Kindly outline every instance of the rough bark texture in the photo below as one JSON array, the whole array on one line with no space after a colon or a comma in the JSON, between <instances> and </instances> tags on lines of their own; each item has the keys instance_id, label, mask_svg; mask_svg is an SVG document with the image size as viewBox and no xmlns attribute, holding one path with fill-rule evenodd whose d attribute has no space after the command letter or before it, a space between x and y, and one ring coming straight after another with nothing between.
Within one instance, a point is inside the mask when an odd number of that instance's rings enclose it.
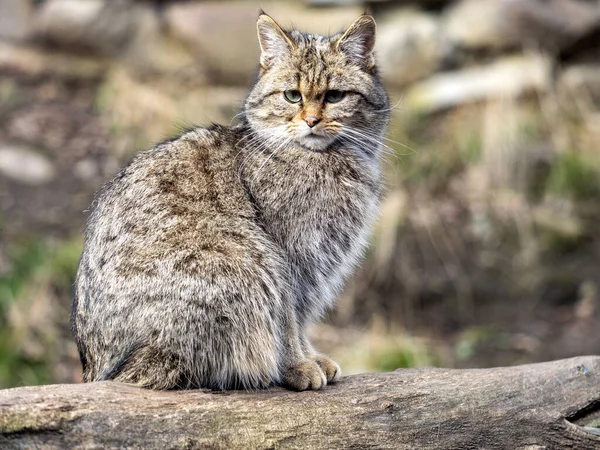
<instances>
[{"instance_id":1,"label":"rough bark texture","mask_svg":"<svg viewBox=\"0 0 600 450\"><path fill-rule=\"evenodd\" d=\"M600 357L590 356L530 365L489 369L455 370L432 368L398 370L392 373L355 375L317 392L292 392L281 389L255 392L149 391L113 382L17 388L0 391L0 449L25 448L255 448L350 449L354 448L425 449L600 449Z\"/></svg>"}]
</instances>

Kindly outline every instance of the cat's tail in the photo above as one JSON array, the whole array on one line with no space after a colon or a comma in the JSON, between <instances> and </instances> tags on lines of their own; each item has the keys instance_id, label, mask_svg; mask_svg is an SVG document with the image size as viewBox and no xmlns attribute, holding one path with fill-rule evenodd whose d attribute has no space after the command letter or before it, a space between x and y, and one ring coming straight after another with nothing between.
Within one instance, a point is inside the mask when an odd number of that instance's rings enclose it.
<instances>
[{"instance_id":1,"label":"cat's tail","mask_svg":"<svg viewBox=\"0 0 600 450\"><path fill-rule=\"evenodd\" d=\"M112 380L136 385L143 388L159 390L182 389L193 387L187 370L180 357L170 350L160 348L154 345L138 341L124 347L110 356L100 367L93 381L103 381Z\"/></svg>"},{"instance_id":2,"label":"cat's tail","mask_svg":"<svg viewBox=\"0 0 600 450\"><path fill-rule=\"evenodd\" d=\"M132 343L113 353L96 369L95 374L91 374L91 380L85 380L88 381L105 381L117 379L123 372L132 360L134 356L142 347L139 343Z\"/></svg>"}]
</instances>

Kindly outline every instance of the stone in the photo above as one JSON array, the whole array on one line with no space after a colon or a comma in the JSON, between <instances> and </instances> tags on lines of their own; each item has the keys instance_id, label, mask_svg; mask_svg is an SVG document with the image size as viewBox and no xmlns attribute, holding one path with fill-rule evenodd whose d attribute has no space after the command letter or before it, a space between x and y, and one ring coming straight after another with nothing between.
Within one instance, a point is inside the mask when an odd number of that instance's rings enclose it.
<instances>
[{"instance_id":1,"label":"stone","mask_svg":"<svg viewBox=\"0 0 600 450\"><path fill-rule=\"evenodd\" d=\"M378 23L376 51L378 60L384 80L390 84L403 86L428 76L437 70L446 56L450 53L450 48L447 44L447 40L438 20L435 15L406 9L401 9L394 13L385 15Z\"/></svg>"},{"instance_id":2,"label":"stone","mask_svg":"<svg viewBox=\"0 0 600 450\"><path fill-rule=\"evenodd\" d=\"M138 74L143 77L154 76L175 76L179 80L189 85L204 84L205 80L203 69L188 46L164 32L159 11L148 4L141 3L135 5L135 25L128 48L123 54L122 58L126 65L130 67Z\"/></svg>"},{"instance_id":3,"label":"stone","mask_svg":"<svg viewBox=\"0 0 600 450\"><path fill-rule=\"evenodd\" d=\"M336 32L350 25L362 12L360 7L311 9L296 3L241 1L226 2L208 1L206 2L182 2L167 5L165 11L165 21L171 33L193 48L198 59L204 66L209 80L217 84L237 84L248 85L252 83L258 64L259 51L255 23L261 7L284 27L290 26L292 21L297 28L311 32L320 33Z\"/></svg>"},{"instance_id":4,"label":"stone","mask_svg":"<svg viewBox=\"0 0 600 450\"><path fill-rule=\"evenodd\" d=\"M15 40L22 40L30 36L31 29L31 18L33 10L33 6L31 0L0 0L0 38L5 38Z\"/></svg>"},{"instance_id":5,"label":"stone","mask_svg":"<svg viewBox=\"0 0 600 450\"><path fill-rule=\"evenodd\" d=\"M99 170L97 162L90 158L86 158L77 162L73 167L73 174L78 178L82 180L87 181L93 179L99 172Z\"/></svg>"},{"instance_id":6,"label":"stone","mask_svg":"<svg viewBox=\"0 0 600 450\"><path fill-rule=\"evenodd\" d=\"M532 46L554 52L561 50L599 25L600 9L597 3L578 0L461 0L449 8L444 17L444 26L450 41L459 47L474 50L488 49L494 51L525 46Z\"/></svg>"},{"instance_id":7,"label":"stone","mask_svg":"<svg viewBox=\"0 0 600 450\"><path fill-rule=\"evenodd\" d=\"M49 161L38 153L30 149L12 144L0 144L0 174L12 179L18 182L29 185L39 185L44 184L52 180L55 175L55 169Z\"/></svg>"},{"instance_id":8,"label":"stone","mask_svg":"<svg viewBox=\"0 0 600 450\"><path fill-rule=\"evenodd\" d=\"M519 57L505 57L485 66L474 67L454 72L440 73L412 86L406 96L405 106L410 109L414 109L421 112L433 112L467 103L493 98L512 97L517 97L531 91L538 91L543 92L549 89L551 81L551 65L548 59L538 56L521 56Z\"/></svg>"},{"instance_id":9,"label":"stone","mask_svg":"<svg viewBox=\"0 0 600 450\"><path fill-rule=\"evenodd\" d=\"M106 70L106 65L101 60L82 55L73 55L40 49L30 46L17 46L10 43L0 41L0 70L16 72L30 78L36 78L44 76L63 79L92 80L100 78Z\"/></svg>"},{"instance_id":10,"label":"stone","mask_svg":"<svg viewBox=\"0 0 600 450\"><path fill-rule=\"evenodd\" d=\"M70 50L90 51L105 55L112 55L117 54L124 49L134 29L135 21L134 9L128 0L113 0L109 1L97 0L50 0L42 4L35 20L35 36L37 40Z\"/></svg>"}]
</instances>

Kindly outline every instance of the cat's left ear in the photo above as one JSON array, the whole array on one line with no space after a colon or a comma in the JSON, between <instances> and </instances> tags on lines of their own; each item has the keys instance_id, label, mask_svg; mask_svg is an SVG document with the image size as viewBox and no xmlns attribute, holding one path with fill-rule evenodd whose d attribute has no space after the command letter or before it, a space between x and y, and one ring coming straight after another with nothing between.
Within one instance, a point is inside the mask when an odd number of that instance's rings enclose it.
<instances>
[{"instance_id":1,"label":"cat's left ear","mask_svg":"<svg viewBox=\"0 0 600 450\"><path fill-rule=\"evenodd\" d=\"M366 69L371 69L375 63L373 53L375 44L376 26L374 18L368 14L364 14L357 19L353 23L337 41L336 48L346 54L350 60L358 64Z\"/></svg>"},{"instance_id":2,"label":"cat's left ear","mask_svg":"<svg viewBox=\"0 0 600 450\"><path fill-rule=\"evenodd\" d=\"M276 59L283 57L289 54L294 47L293 43L282 28L268 15L261 11L257 23L257 30L259 42L261 50L260 63L264 69L268 69Z\"/></svg>"}]
</instances>

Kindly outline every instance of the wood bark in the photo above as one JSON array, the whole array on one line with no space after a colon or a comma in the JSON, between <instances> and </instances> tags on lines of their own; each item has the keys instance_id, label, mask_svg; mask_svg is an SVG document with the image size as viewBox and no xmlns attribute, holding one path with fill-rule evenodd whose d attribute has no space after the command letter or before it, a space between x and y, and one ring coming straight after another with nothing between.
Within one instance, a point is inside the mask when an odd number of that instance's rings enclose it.
<instances>
[{"instance_id":1,"label":"wood bark","mask_svg":"<svg viewBox=\"0 0 600 450\"><path fill-rule=\"evenodd\" d=\"M150 391L114 382L17 388L0 391L0 449L38 448L161 448L208 448L389 449L600 449L600 357L589 356L536 364L488 369L453 370L436 368L402 369L389 373L352 375L320 391L293 392L278 388L258 392Z\"/></svg>"}]
</instances>

